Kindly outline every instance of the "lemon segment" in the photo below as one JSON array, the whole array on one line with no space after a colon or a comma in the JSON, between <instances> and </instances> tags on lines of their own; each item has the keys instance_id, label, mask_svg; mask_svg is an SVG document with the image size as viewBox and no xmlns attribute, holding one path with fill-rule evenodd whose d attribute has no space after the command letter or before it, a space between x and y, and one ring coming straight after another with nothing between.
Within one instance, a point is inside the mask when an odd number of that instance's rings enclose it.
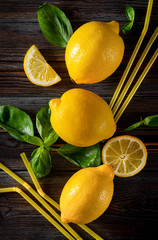
<instances>
[{"instance_id":1,"label":"lemon segment","mask_svg":"<svg viewBox=\"0 0 158 240\"><path fill-rule=\"evenodd\" d=\"M143 169L146 163L147 155L147 151L145 146L143 142L139 139L135 137L127 135L123 135L125 136L120 136L110 139L104 146L102 152L102 159L103 163L107 164L111 167L112 167L114 171L116 176L123 177L128 177L133 176Z\"/></svg>"},{"instance_id":2,"label":"lemon segment","mask_svg":"<svg viewBox=\"0 0 158 240\"><path fill-rule=\"evenodd\" d=\"M61 81L61 79L60 77L55 71L46 61L38 49L34 44L27 52L24 59L24 70L29 80L36 85L45 86L45 87L53 85L60 81Z\"/></svg>"}]
</instances>

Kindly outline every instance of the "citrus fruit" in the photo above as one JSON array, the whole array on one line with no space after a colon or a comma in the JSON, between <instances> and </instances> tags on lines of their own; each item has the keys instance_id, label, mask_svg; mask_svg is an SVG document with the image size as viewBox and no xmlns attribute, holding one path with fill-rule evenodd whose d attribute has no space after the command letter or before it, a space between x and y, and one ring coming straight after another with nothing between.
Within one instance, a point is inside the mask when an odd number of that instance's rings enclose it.
<instances>
[{"instance_id":1,"label":"citrus fruit","mask_svg":"<svg viewBox=\"0 0 158 240\"><path fill-rule=\"evenodd\" d=\"M111 139L107 142L103 148L102 153L102 159L103 163L109 164L113 169L116 175L120 177L128 177L132 176L136 174L140 171L142 170L146 163L147 157L147 151L145 146L143 142L139 139L135 137L127 135L122 135L124 136L119 136Z\"/></svg>"},{"instance_id":2,"label":"citrus fruit","mask_svg":"<svg viewBox=\"0 0 158 240\"><path fill-rule=\"evenodd\" d=\"M82 89L71 89L66 92L59 98L50 100L49 104L51 111L51 115L50 119L52 127L59 136L61 138L66 142L75 146L84 147L93 145L104 139L110 138L114 133L116 129L116 125L113 118L112 112L110 108L106 102L100 97L94 93L90 91Z\"/></svg>"},{"instance_id":3,"label":"citrus fruit","mask_svg":"<svg viewBox=\"0 0 158 240\"><path fill-rule=\"evenodd\" d=\"M61 78L59 76L55 71L46 61L38 49L34 44L27 52L24 59L24 70L29 80L33 83L37 85L43 86L47 87L57 83L57 82L61 81Z\"/></svg>"},{"instance_id":4,"label":"citrus fruit","mask_svg":"<svg viewBox=\"0 0 158 240\"><path fill-rule=\"evenodd\" d=\"M113 172L112 168L105 164L98 167L91 167L80 170L73 175L68 181L65 185L62 191L60 198L61 220L65 223L71 222L79 224L86 224L98 218L108 207L112 199L114 188L113 180L114 176L114 172Z\"/></svg>"},{"instance_id":5,"label":"citrus fruit","mask_svg":"<svg viewBox=\"0 0 158 240\"><path fill-rule=\"evenodd\" d=\"M124 43L122 39L119 35L119 26L118 22L114 21L106 23L105 22L93 21L94 22L89 22L83 25L77 29L71 37L66 47L65 59L67 68L70 76L77 84L88 84L100 82L108 77L117 69L121 62L124 54Z\"/></svg>"}]
</instances>

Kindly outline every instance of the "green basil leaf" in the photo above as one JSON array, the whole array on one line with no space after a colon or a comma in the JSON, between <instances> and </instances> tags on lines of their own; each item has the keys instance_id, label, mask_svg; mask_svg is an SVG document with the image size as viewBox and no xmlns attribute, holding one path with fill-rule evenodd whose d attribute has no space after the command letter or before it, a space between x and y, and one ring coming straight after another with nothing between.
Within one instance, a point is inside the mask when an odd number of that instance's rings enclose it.
<instances>
[{"instance_id":1,"label":"green basil leaf","mask_svg":"<svg viewBox=\"0 0 158 240\"><path fill-rule=\"evenodd\" d=\"M30 163L32 168L34 172L36 177L39 178L40 178L44 177L50 173L52 167L52 163L50 154L47 150L42 147L35 149L32 153L31 158L32 158Z\"/></svg>"},{"instance_id":2,"label":"green basil leaf","mask_svg":"<svg viewBox=\"0 0 158 240\"><path fill-rule=\"evenodd\" d=\"M80 147L75 146L68 144L64 144L66 145L63 145L57 150L61 152L59 153L62 153L66 155L69 154L80 151L82 148Z\"/></svg>"},{"instance_id":3,"label":"green basil leaf","mask_svg":"<svg viewBox=\"0 0 158 240\"><path fill-rule=\"evenodd\" d=\"M51 146L52 145L57 141L58 137L58 136L54 130L52 128L52 130L48 137L45 138L44 142L44 146L47 147Z\"/></svg>"},{"instance_id":4,"label":"green basil leaf","mask_svg":"<svg viewBox=\"0 0 158 240\"><path fill-rule=\"evenodd\" d=\"M128 20L133 22L135 18L135 12L134 8L128 5L127 5L125 9L125 13Z\"/></svg>"},{"instance_id":5,"label":"green basil leaf","mask_svg":"<svg viewBox=\"0 0 158 240\"><path fill-rule=\"evenodd\" d=\"M34 135L33 124L31 119L29 115L23 111L17 108L7 105L4 105L0 106L0 127L1 127L7 131L11 136L21 141L24 141L22 137L20 136L24 135L28 135L32 136Z\"/></svg>"},{"instance_id":6,"label":"green basil leaf","mask_svg":"<svg viewBox=\"0 0 158 240\"><path fill-rule=\"evenodd\" d=\"M101 165L101 147L99 143L89 147L76 147L69 144L66 144L58 149L57 152L71 162L83 168L89 167L93 167Z\"/></svg>"},{"instance_id":7,"label":"green basil leaf","mask_svg":"<svg viewBox=\"0 0 158 240\"><path fill-rule=\"evenodd\" d=\"M158 114L156 115L154 115L146 117L143 121L141 117L141 121L134 124L125 129L127 131L132 130L144 124L144 125L152 127L158 127Z\"/></svg>"},{"instance_id":8,"label":"green basil leaf","mask_svg":"<svg viewBox=\"0 0 158 240\"><path fill-rule=\"evenodd\" d=\"M7 126L0 121L0 127L1 127L11 135L11 136L20 141L25 142L22 138L21 136L22 136L20 132L17 130L11 127Z\"/></svg>"},{"instance_id":9,"label":"green basil leaf","mask_svg":"<svg viewBox=\"0 0 158 240\"><path fill-rule=\"evenodd\" d=\"M126 127L125 131L129 131L134 129L142 125L143 125L143 121L139 121L141 122L138 122L134 124L133 124L127 128Z\"/></svg>"},{"instance_id":10,"label":"green basil leaf","mask_svg":"<svg viewBox=\"0 0 158 240\"><path fill-rule=\"evenodd\" d=\"M158 127L158 113L157 115L149 116L144 119L144 125L150 126L153 127Z\"/></svg>"},{"instance_id":11,"label":"green basil leaf","mask_svg":"<svg viewBox=\"0 0 158 240\"><path fill-rule=\"evenodd\" d=\"M43 145L43 142L39 137L27 135L23 135L21 136L24 141L31 144L39 146Z\"/></svg>"},{"instance_id":12,"label":"green basil leaf","mask_svg":"<svg viewBox=\"0 0 158 240\"><path fill-rule=\"evenodd\" d=\"M48 103L47 105L40 109L38 113L36 115L36 126L39 133L41 137L44 141L44 143L46 147L50 146L56 142L58 138L58 136L52 127L50 121L50 117L51 113L50 108Z\"/></svg>"},{"instance_id":13,"label":"green basil leaf","mask_svg":"<svg viewBox=\"0 0 158 240\"><path fill-rule=\"evenodd\" d=\"M52 5L52 4L45 3L38 7L38 19L40 27L44 35L48 41L57 46L65 48L69 40L73 33L72 27L70 22L69 20L63 12L58 8Z\"/></svg>"},{"instance_id":14,"label":"green basil leaf","mask_svg":"<svg viewBox=\"0 0 158 240\"><path fill-rule=\"evenodd\" d=\"M130 31L133 25L133 22L128 22L130 23L127 23L123 26L122 31L125 35L126 33L126 32Z\"/></svg>"}]
</instances>

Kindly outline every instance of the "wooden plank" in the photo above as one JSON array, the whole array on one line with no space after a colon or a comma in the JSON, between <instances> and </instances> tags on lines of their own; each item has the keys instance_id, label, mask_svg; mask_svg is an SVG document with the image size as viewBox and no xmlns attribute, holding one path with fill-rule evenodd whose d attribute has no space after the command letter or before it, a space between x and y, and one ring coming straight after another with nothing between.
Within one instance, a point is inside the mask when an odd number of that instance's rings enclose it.
<instances>
[{"instance_id":1,"label":"wooden plank","mask_svg":"<svg viewBox=\"0 0 158 240\"><path fill-rule=\"evenodd\" d=\"M114 0L110 1L101 0L79 1L68 1L70 0L50 2L65 12L72 24L74 31L83 24L89 21L108 21L115 20L119 22L121 28L127 21L124 11L126 4L133 6L136 12L136 17L133 29L126 35L121 34L125 43L125 54L122 63L115 73L106 80L96 84L90 85L77 85L71 81L66 68L64 57L65 53L65 49L54 46L47 41L43 35L40 29L37 18L37 8L42 2L38 0L7 0L5 1L0 1L0 105L7 104L17 107L27 112L31 117L35 127L35 115L39 109L45 105L50 99L59 97L67 90L73 88L83 88L95 92L103 98L109 103L138 39L142 29L148 1L147 0L129 1L118 1ZM144 118L149 115L157 114L158 108L158 94L157 66L156 61L118 123L116 135L129 134L140 138L146 145L148 152L148 158L146 166L138 175L127 179L115 177L114 181L115 185L114 196L110 205L106 212L100 218L87 225L104 239L121 240L135 240L154 239L157 233L158 177L157 179L158 163L157 159L158 153L158 128L151 128L144 126L138 128L130 132L125 132L124 129L135 122L139 121L140 116ZM65 239L61 233L51 225L19 195L15 193L0 194L0 240L46 240L51 239L56 240ZM41 52L48 62L57 72L62 78L61 82L51 87L45 88L33 85L27 78L23 69L23 60L27 50L33 44L37 45ZM20 153L25 152L30 160L31 154L35 147L14 139L7 133L0 129L0 161L33 186L32 182L20 157ZM59 202L60 194L65 183L80 168L74 165L56 153L51 153L53 166L50 175L39 180L44 191L54 199ZM158 15L157 16L158 6L156 1L154 1L149 29L136 59L135 65L138 59L155 29L157 25ZM17 186L22 187L0 169L0 187ZM138 76L140 75L157 47L156 41L153 45L139 71ZM75 225L70 225L79 233L84 240L88 240L92 239L89 235ZM57 147L64 143L60 138L55 145Z\"/></svg>"},{"instance_id":2,"label":"wooden plank","mask_svg":"<svg viewBox=\"0 0 158 240\"><path fill-rule=\"evenodd\" d=\"M5 164L12 169L17 170L21 169L25 170L25 168L21 158L20 159L20 154L24 151L27 155L29 160L31 160L31 154L36 147L38 146L34 146L26 143L23 143L10 137L7 133L0 133L2 138L1 137L0 146L1 146L0 151L0 162L4 163ZM52 168L55 172L55 170L59 170L64 171L64 170L68 171L77 170L79 169L79 167L73 164L68 162L65 158L61 157L58 153L54 152L51 152L53 168ZM155 142L147 142L146 146L148 151L149 158L151 157L152 161L156 161L157 156L158 152L157 138L157 134L154 138L154 135L149 134L148 137L145 135L140 135L136 134L136 137L139 137L145 143L144 139L155 139ZM57 147L61 146L62 143L63 145L63 142L59 140L54 146ZM156 164L155 162L152 164Z\"/></svg>"},{"instance_id":3,"label":"wooden plank","mask_svg":"<svg viewBox=\"0 0 158 240\"><path fill-rule=\"evenodd\" d=\"M65 1L57 1L53 4L58 7L65 12L68 17L73 21L93 21L94 19L100 21L105 21L110 21L114 19L120 21L127 21L125 16L124 11L126 4L127 4L125 0L121 1L109 1L101 0L97 1L95 0L87 1L81 0L83 1L76 1L78 0L72 1L67 0ZM42 4L42 2L37 0L32 1L24 0L18 1L20 0L15 0L14 3L10 0L0 2L0 7L2 11L0 18L5 20L12 19L16 22L19 18L21 22L26 20L30 22L33 20L37 22L36 13L38 6ZM136 21L144 21L144 17L146 13L147 1L140 0L138 1L132 1L131 5L133 6L136 12ZM156 14L157 6L155 1L153 7L152 21L157 21Z\"/></svg>"},{"instance_id":4,"label":"wooden plank","mask_svg":"<svg viewBox=\"0 0 158 240\"><path fill-rule=\"evenodd\" d=\"M72 82L68 74L64 60L64 49L57 48L53 46L45 39L45 44L32 36L28 35L27 38L25 35L24 41L30 38L31 42L29 43L23 42L19 39L22 45L19 45L16 38L12 38L12 33L11 35L11 39L6 36L4 37L8 39L9 44L12 44L13 48L9 49L5 47L6 41L2 41L0 45L0 82L1 96L8 96L8 92L10 96L16 96L17 93L20 96L33 94L34 95L40 94L45 95L50 95L57 92L62 93L67 90L71 88L79 87L89 89L87 90L95 91L103 96L112 96L113 93L122 75L124 70L127 63L126 59L129 59L132 52L134 48L136 42L128 38L128 40L126 48L132 50L127 52L125 50L125 55L121 64L114 74L105 80L99 83L91 85L78 85ZM24 72L23 67L23 61L25 54L27 50L33 43L37 45L48 62L57 72L61 77L62 81L55 85L50 87L45 88L38 86L32 84L27 78ZM152 96L157 97L157 92L158 84L157 80L156 63L155 63L135 95ZM137 79L140 74L143 70L151 57L156 45L153 45L152 50L145 60L136 78ZM146 40L143 46L144 48L146 43L147 44ZM23 46L28 46L24 50ZM43 38L41 33L40 39ZM35 42L31 40L35 38Z\"/></svg>"},{"instance_id":5,"label":"wooden plank","mask_svg":"<svg viewBox=\"0 0 158 240\"><path fill-rule=\"evenodd\" d=\"M158 188L158 183L157 174L158 164L155 172L143 170L138 176L125 179L116 177L115 180L115 190L113 199L107 211L98 219L90 224L88 225L105 239L109 236L113 239L119 239L125 236L131 239L137 237L139 240L139 237L143 239L146 235L150 235L149 228L154 234L157 221L157 208L158 200L156 196ZM11 194L7 193L0 196L1 203L0 208L0 213L1 219L0 230L3 230L2 233L6 240L17 238L18 239L24 234L26 239L30 239L27 234L30 230L31 234L31 240L35 234L40 234L41 240L44 236L47 240L53 233L53 240L56 233L62 239L64 239L61 235L42 218L27 202L15 193ZM56 171L48 177L41 180L42 187L54 200L59 201L60 193L64 184L72 174L72 172L58 172ZM3 175L1 186L7 186L7 181L9 185L16 184L11 180L8 181L8 176ZM30 183L28 176L28 173L22 172L18 172L19 175L23 177L26 181ZM82 231L76 227L74 228L82 235ZM38 227L31 227L32 224L36 226L38 222ZM148 225L148 229L144 227ZM20 231L18 231L19 227L20 224ZM91 239L90 237L85 239Z\"/></svg>"},{"instance_id":6,"label":"wooden plank","mask_svg":"<svg viewBox=\"0 0 158 240\"><path fill-rule=\"evenodd\" d=\"M138 128L132 131L128 132L124 131L125 128L136 122L140 121L140 117L144 118L151 115L157 114L157 101L158 97L156 96L140 96L136 94L130 103L122 116L117 124L117 130L116 134L118 135L123 134L127 134L138 135L138 137L142 135L145 139L141 139L147 142L157 141L158 128L154 127L150 127L144 126ZM57 92L52 92L50 97L48 93L46 97L45 94L41 97L41 94L39 98L39 96L31 97L26 94L26 96L20 97L19 95L16 97L0 97L0 105L10 105L21 109L29 114L33 122L35 128L35 118L36 114L44 105L48 103L50 99L59 97L61 96L63 92L63 87L60 93L59 89ZM99 84L98 87L92 90L94 92L100 95L103 99L109 103L111 98L107 94L105 98L104 88L99 88ZM144 93L143 92L140 88L140 93ZM157 89L155 86L155 90ZM87 89L86 86L85 89ZM151 133L151 137L150 136Z\"/></svg>"}]
</instances>

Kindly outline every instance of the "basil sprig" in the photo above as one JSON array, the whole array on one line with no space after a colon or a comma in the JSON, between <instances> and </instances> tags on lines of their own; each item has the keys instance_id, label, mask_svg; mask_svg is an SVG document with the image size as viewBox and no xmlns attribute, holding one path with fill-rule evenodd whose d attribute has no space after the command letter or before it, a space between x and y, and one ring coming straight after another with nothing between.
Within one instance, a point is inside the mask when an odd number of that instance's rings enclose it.
<instances>
[{"instance_id":1,"label":"basil sprig","mask_svg":"<svg viewBox=\"0 0 158 240\"><path fill-rule=\"evenodd\" d=\"M123 26L122 31L125 35L126 33L126 32L130 31L133 26L135 17L135 12L134 8L130 7L132 6L127 5L125 9L125 13L127 18L130 22L127 23Z\"/></svg>"},{"instance_id":2,"label":"basil sprig","mask_svg":"<svg viewBox=\"0 0 158 240\"><path fill-rule=\"evenodd\" d=\"M52 127L50 121L50 117L51 111L48 104L41 108L36 115L36 126L39 136L34 136L34 132L33 125L32 121L29 115L23 111L17 108L10 106L6 105L0 106L0 126L4 129L13 137L23 142L26 142L33 145L38 146L31 154L31 161L30 163L35 174L37 178L40 178L46 176L50 173L52 166L52 162L51 158L50 151L55 151L72 163L77 165L83 168L89 167L93 167L101 165L101 147L99 143L89 147L78 147L68 144L63 145L59 148L53 148L52 145L58 140L58 136Z\"/></svg>"},{"instance_id":3,"label":"basil sprig","mask_svg":"<svg viewBox=\"0 0 158 240\"><path fill-rule=\"evenodd\" d=\"M142 125L145 125L151 127L158 127L158 114L156 115L154 115L146 117L143 121L142 117L141 119L142 120L138 122L133 124L124 130L128 131L132 130Z\"/></svg>"},{"instance_id":4,"label":"basil sprig","mask_svg":"<svg viewBox=\"0 0 158 240\"><path fill-rule=\"evenodd\" d=\"M39 6L37 11L38 15L38 19L40 27L44 35L48 41L57 46L65 48L69 40L73 33L72 27L70 22L69 20L63 12L58 8L51 4L45 3L40 6Z\"/></svg>"}]
</instances>

